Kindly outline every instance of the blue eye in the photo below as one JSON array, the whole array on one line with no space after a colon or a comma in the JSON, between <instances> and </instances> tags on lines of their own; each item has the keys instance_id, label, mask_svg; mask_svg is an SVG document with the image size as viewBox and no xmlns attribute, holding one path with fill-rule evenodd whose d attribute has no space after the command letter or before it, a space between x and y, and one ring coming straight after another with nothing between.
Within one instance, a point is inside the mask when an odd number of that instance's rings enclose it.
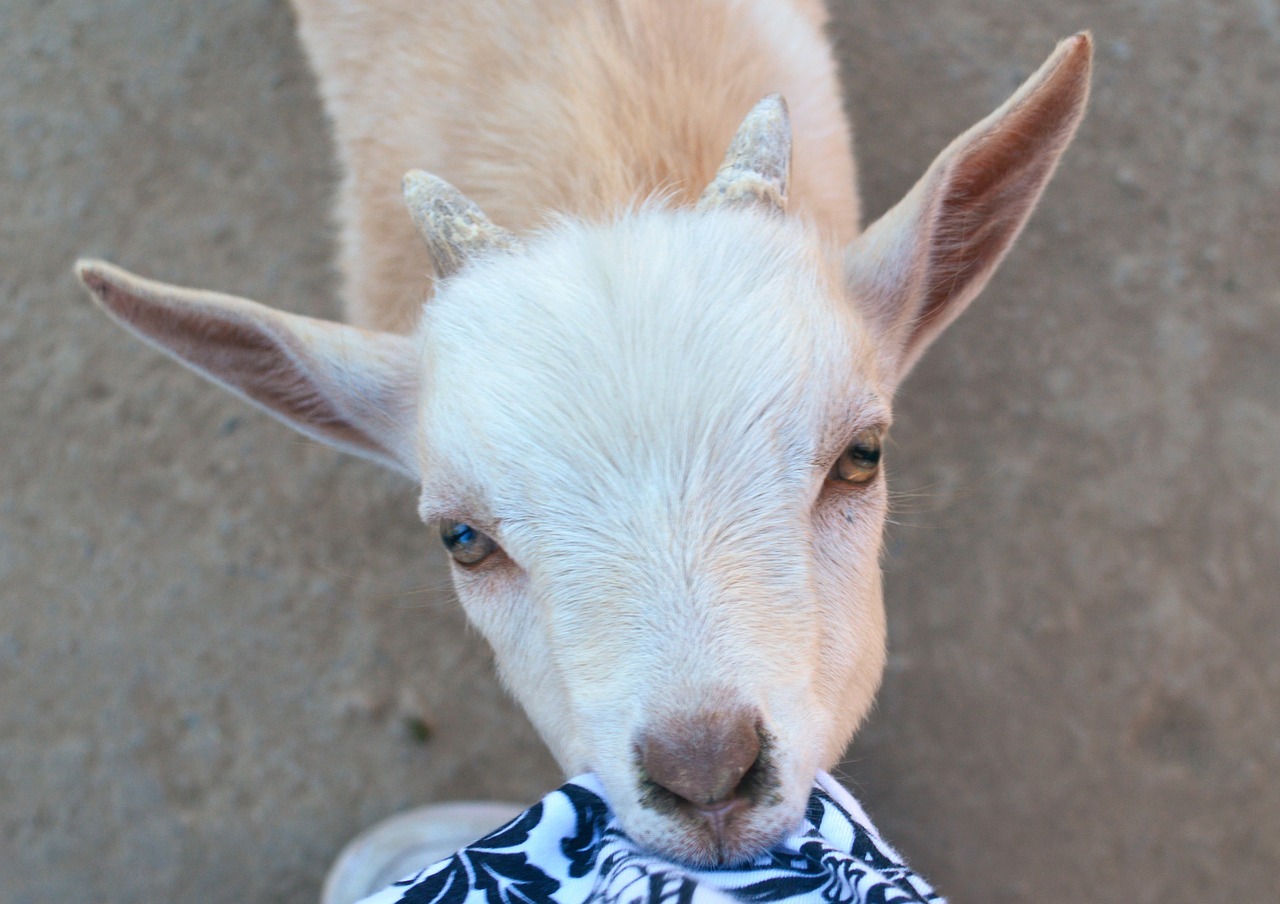
<instances>
[{"instance_id":1,"label":"blue eye","mask_svg":"<svg viewBox=\"0 0 1280 904\"><path fill-rule=\"evenodd\" d=\"M452 521L441 521L440 526L440 536L447 550L458 564L470 566L480 563L497 549L497 545L492 539L465 523Z\"/></svg>"}]
</instances>

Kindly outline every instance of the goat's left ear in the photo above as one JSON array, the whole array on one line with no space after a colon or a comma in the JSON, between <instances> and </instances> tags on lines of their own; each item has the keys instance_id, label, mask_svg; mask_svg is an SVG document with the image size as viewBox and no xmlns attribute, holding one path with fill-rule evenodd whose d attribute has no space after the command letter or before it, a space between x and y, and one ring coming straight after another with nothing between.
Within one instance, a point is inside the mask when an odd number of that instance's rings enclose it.
<instances>
[{"instance_id":1,"label":"goat's left ear","mask_svg":"<svg viewBox=\"0 0 1280 904\"><path fill-rule=\"evenodd\" d=\"M140 278L102 261L79 261L76 274L108 315L141 339L307 435L342 450L366 457L415 477L413 431L417 394L417 344L408 337L371 331L279 311L242 298L176 287Z\"/></svg>"},{"instance_id":2,"label":"goat's left ear","mask_svg":"<svg viewBox=\"0 0 1280 904\"><path fill-rule=\"evenodd\" d=\"M848 246L845 267L848 287L868 318L883 353L886 380L895 387L934 338L959 315L985 284L1023 227L1083 116L1088 96L1093 42L1087 32L1063 41L1045 63L1004 105L959 137L943 151L906 197Z\"/></svg>"}]
</instances>

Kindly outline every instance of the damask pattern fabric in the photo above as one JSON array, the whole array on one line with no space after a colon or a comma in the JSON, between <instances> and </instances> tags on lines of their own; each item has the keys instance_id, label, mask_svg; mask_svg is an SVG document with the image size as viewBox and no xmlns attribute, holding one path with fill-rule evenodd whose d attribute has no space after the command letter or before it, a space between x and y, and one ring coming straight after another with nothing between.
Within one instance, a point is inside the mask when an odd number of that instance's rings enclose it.
<instances>
[{"instance_id":1,"label":"damask pattern fabric","mask_svg":"<svg viewBox=\"0 0 1280 904\"><path fill-rule=\"evenodd\" d=\"M607 805L600 782L591 774L575 778L503 827L446 859L364 900L361 904L692 904L727 902L831 902L841 904L942 904L943 899L883 841L860 806L829 774L819 774L800 831L747 865L706 871L681 867L645 852L626 836Z\"/></svg>"}]
</instances>

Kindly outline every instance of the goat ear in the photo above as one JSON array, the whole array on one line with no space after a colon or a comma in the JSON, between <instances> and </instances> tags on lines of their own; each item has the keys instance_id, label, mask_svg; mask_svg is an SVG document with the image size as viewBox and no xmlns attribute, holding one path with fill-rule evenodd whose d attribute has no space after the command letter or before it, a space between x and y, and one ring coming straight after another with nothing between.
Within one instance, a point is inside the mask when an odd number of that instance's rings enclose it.
<instances>
[{"instance_id":1,"label":"goat ear","mask_svg":"<svg viewBox=\"0 0 1280 904\"><path fill-rule=\"evenodd\" d=\"M845 256L848 287L864 310L884 352L887 378L896 386L938 334L957 317L984 286L1023 227L1082 118L1088 97L1092 52L1091 36L1085 32L1062 42L1044 64L1000 108L959 137L941 153L923 177L904 198L851 244Z\"/></svg>"},{"instance_id":2,"label":"goat ear","mask_svg":"<svg viewBox=\"0 0 1280 904\"><path fill-rule=\"evenodd\" d=\"M414 477L412 431L416 397L416 344L410 339L286 313L240 298L167 285L138 277L102 261L78 261L77 276L108 315L138 337L311 437L348 452L367 457Z\"/></svg>"}]
</instances>

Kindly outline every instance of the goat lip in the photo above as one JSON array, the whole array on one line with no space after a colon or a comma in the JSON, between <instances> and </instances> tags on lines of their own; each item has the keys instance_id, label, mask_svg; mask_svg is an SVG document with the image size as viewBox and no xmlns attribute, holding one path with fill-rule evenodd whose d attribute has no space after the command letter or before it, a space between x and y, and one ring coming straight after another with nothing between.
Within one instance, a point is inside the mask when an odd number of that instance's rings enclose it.
<instances>
[{"instance_id":1,"label":"goat lip","mask_svg":"<svg viewBox=\"0 0 1280 904\"><path fill-rule=\"evenodd\" d=\"M735 797L725 800L707 804L692 804L693 809L709 820L721 820L731 813L743 808L748 803L740 797Z\"/></svg>"},{"instance_id":2,"label":"goat lip","mask_svg":"<svg viewBox=\"0 0 1280 904\"><path fill-rule=\"evenodd\" d=\"M700 820L708 833L715 852L715 859L723 865L729 858L729 851L735 848L740 827L740 819L734 816L751 809L750 803L738 796L724 801L706 805L696 804L691 805L688 810Z\"/></svg>"},{"instance_id":3,"label":"goat lip","mask_svg":"<svg viewBox=\"0 0 1280 904\"><path fill-rule=\"evenodd\" d=\"M730 800L707 806L696 805L686 801L677 806L672 806L660 815L663 824L659 827L650 823L642 833L633 836L637 842L666 858L696 868L710 869L731 867L750 861L787 836L791 821L747 798L736 797Z\"/></svg>"},{"instance_id":4,"label":"goat lip","mask_svg":"<svg viewBox=\"0 0 1280 904\"><path fill-rule=\"evenodd\" d=\"M643 829L629 829L636 841L667 858L698 868L723 868L746 862L762 853L786 836L794 825L798 825L803 814L803 802L785 800L780 783L773 780L777 764L768 761L764 767L748 771L747 783L726 798L715 801L692 801L682 798L653 781L640 769L634 802L638 817L645 825Z\"/></svg>"}]
</instances>

